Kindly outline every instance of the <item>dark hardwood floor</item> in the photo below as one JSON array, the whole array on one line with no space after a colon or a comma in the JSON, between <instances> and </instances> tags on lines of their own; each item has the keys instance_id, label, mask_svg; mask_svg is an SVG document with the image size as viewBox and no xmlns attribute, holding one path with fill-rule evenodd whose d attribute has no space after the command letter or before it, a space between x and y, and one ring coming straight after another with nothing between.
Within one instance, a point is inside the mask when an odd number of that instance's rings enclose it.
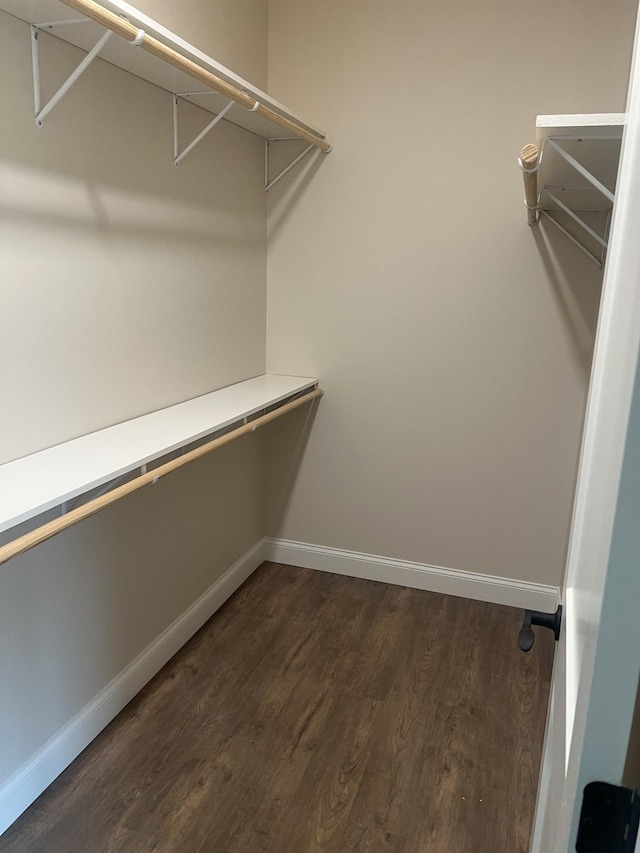
<instances>
[{"instance_id":1,"label":"dark hardwood floor","mask_svg":"<svg viewBox=\"0 0 640 853\"><path fill-rule=\"evenodd\" d=\"M523 853L528 852L553 653L551 633L539 632L533 651L526 656L515 646L522 614L514 609L274 564L264 564L10 829L0 839L0 853L306 853L310 851L342 853Z\"/></svg>"}]
</instances>

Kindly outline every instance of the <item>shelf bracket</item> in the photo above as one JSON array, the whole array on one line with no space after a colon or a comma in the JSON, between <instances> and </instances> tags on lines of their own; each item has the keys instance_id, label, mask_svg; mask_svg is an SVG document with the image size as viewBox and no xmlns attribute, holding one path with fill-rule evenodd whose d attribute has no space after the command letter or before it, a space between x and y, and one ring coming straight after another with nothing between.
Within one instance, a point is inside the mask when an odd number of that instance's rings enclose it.
<instances>
[{"instance_id":1,"label":"shelf bracket","mask_svg":"<svg viewBox=\"0 0 640 853\"><path fill-rule=\"evenodd\" d=\"M41 100L39 48L38 43L39 32L43 29L52 29L57 26L88 22L88 19L75 19L71 21L50 22L43 24L32 24L31 30L32 65L34 92L35 120L36 126L42 127L47 116L59 102L99 54L113 33L109 30L106 31L96 44L46 104L42 106Z\"/></svg>"},{"instance_id":2,"label":"shelf bracket","mask_svg":"<svg viewBox=\"0 0 640 853\"><path fill-rule=\"evenodd\" d=\"M540 191L546 193L554 203L586 232L601 248L599 257L592 252L570 233L548 212L541 209L540 212L545 214L545 218L552 223L567 236L581 249L601 268L603 267L608 246L607 240L590 227L585 221L566 205L547 187L543 187ZM563 137L558 140L552 137L547 137L543 143L543 149L545 143L556 152L579 174L613 206L615 199L615 194L598 179L575 158L558 143Z\"/></svg>"},{"instance_id":3,"label":"shelf bracket","mask_svg":"<svg viewBox=\"0 0 640 853\"><path fill-rule=\"evenodd\" d=\"M613 205L615 198L614 193L610 190L590 172L575 158L562 148L553 137L549 137L544 141L552 148L575 170L580 174Z\"/></svg>"},{"instance_id":4,"label":"shelf bracket","mask_svg":"<svg viewBox=\"0 0 640 853\"><path fill-rule=\"evenodd\" d=\"M296 138L286 137L287 138L265 139L265 190L268 191L286 174L293 168L317 146L310 144L300 153L272 179L270 179L270 142L289 141L300 141Z\"/></svg>"},{"instance_id":5,"label":"shelf bracket","mask_svg":"<svg viewBox=\"0 0 640 853\"><path fill-rule=\"evenodd\" d=\"M177 167L183 159L227 114L237 101L230 100L225 106L201 132L186 146L182 152L179 151L179 137L178 130L179 126L178 103L179 98L193 93L176 93L173 97L173 117L174 139L174 165ZM198 94L205 94L200 91Z\"/></svg>"}]
</instances>

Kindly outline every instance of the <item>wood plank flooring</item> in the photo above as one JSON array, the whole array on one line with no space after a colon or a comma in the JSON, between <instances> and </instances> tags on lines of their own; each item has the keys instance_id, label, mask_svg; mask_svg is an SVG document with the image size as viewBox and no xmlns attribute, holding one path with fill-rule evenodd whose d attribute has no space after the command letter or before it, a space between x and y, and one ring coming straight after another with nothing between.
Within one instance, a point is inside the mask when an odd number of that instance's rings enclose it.
<instances>
[{"instance_id":1,"label":"wood plank flooring","mask_svg":"<svg viewBox=\"0 0 640 853\"><path fill-rule=\"evenodd\" d=\"M529 845L553 654L551 632L539 632L531 654L521 654L515 645L522 614L514 609L274 564L264 564L10 829L0 839L0 853L365 853L527 853Z\"/></svg>"}]
</instances>

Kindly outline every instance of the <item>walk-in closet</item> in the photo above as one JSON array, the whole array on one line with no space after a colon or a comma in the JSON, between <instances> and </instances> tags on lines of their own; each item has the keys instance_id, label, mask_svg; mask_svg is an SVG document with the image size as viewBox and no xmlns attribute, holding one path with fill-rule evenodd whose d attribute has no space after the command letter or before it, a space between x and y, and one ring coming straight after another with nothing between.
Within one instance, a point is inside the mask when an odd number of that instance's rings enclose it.
<instances>
[{"instance_id":1,"label":"walk-in closet","mask_svg":"<svg viewBox=\"0 0 640 853\"><path fill-rule=\"evenodd\" d=\"M635 57L637 0L542 2L533 10L507 0L314 2L310 0L0 0L0 397L0 853L361 853L567 853L623 829L630 844L640 779L640 713L635 712L640 656L633 602L637 600L640 392L635 383L640 331L640 72ZM619 824L605 817L615 796Z\"/></svg>"}]
</instances>

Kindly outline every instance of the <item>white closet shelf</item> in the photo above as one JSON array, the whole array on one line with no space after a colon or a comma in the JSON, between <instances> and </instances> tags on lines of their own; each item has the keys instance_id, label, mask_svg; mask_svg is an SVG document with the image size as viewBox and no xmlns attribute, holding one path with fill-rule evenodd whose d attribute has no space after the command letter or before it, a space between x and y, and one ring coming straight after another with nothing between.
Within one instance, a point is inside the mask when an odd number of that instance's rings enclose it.
<instances>
[{"instance_id":1,"label":"white closet shelf","mask_svg":"<svg viewBox=\"0 0 640 853\"><path fill-rule=\"evenodd\" d=\"M308 150L318 149L326 153L331 149L323 131L304 121L288 108L123 0L4 0L0 0L0 9L32 25L32 40L36 123L41 126L49 113L96 56L174 94L174 159L177 165L186 152L178 153L177 104L182 98L267 140L298 139L308 142ZM87 57L47 104L40 104L40 69L38 40L43 30L88 52Z\"/></svg>"},{"instance_id":2,"label":"white closet shelf","mask_svg":"<svg viewBox=\"0 0 640 853\"><path fill-rule=\"evenodd\" d=\"M610 218L615 196L615 189L625 115L620 113L594 114L538 115L536 122L536 144L527 145L522 149L519 161L524 173L525 195L529 225L537 224L540 213L558 228L602 267L606 251Z\"/></svg>"},{"instance_id":3,"label":"white closet shelf","mask_svg":"<svg viewBox=\"0 0 640 853\"><path fill-rule=\"evenodd\" d=\"M312 393L317 387L317 379L277 375L262 375L185 402L106 428L5 464L0 466L0 531L5 531L102 486L151 464L156 460L239 425L248 432L252 430L252 424L260 425L258 414L265 412L264 419L273 417L300 402L313 399Z\"/></svg>"}]
</instances>

